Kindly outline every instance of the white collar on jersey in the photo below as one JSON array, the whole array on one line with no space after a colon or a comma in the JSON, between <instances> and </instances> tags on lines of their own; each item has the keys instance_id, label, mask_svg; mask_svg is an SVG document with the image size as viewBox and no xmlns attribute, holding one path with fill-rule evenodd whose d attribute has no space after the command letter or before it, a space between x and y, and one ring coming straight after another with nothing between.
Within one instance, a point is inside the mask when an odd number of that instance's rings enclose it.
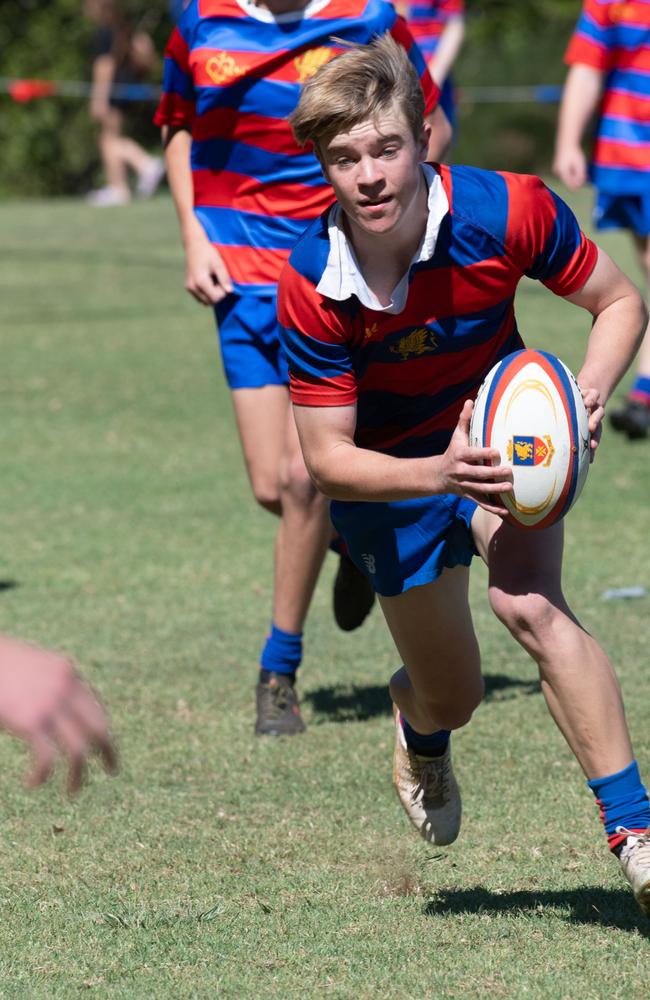
<instances>
[{"instance_id":1,"label":"white collar on jersey","mask_svg":"<svg viewBox=\"0 0 650 1000\"><path fill-rule=\"evenodd\" d=\"M329 4L332 0L309 0L305 7L299 10L278 14L274 14L266 7L260 5L251 0L235 0L246 15L263 22L284 24L310 17L317 13Z\"/></svg>"},{"instance_id":2,"label":"white collar on jersey","mask_svg":"<svg viewBox=\"0 0 650 1000\"><path fill-rule=\"evenodd\" d=\"M336 202L330 210L328 218L328 232L330 249L325 269L317 287L319 293L331 299L342 301L354 294L364 306L374 311L398 314L405 308L408 292L408 279L410 268L413 264L428 260L433 256L442 220L449 210L449 204L439 175L428 163L421 164L428 188L428 216L426 230L406 272L394 288L389 305L382 306L363 278L354 250L346 235L341 218L342 210Z\"/></svg>"}]
</instances>

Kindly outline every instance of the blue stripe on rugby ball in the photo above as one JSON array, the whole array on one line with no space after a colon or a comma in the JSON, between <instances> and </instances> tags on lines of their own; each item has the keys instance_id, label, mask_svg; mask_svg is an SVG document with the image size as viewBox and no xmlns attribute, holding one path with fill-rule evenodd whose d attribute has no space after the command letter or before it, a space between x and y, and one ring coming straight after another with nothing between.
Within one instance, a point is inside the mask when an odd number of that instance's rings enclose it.
<instances>
[{"instance_id":1,"label":"blue stripe on rugby ball","mask_svg":"<svg viewBox=\"0 0 650 1000\"><path fill-rule=\"evenodd\" d=\"M571 468L571 481L562 510L555 514L555 519L559 520L567 513L574 499L577 483L579 467L579 456L580 438L571 382L563 365L557 357L544 351L537 351L544 357L554 370L561 384L567 404L566 410L570 413L572 438L575 448L572 455Z\"/></svg>"}]
</instances>

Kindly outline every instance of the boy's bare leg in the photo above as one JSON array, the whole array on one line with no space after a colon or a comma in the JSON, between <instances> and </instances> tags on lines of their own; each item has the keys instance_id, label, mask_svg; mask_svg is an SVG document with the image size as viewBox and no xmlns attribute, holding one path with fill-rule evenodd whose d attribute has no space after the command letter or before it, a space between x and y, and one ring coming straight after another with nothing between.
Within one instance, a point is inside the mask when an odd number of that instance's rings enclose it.
<instances>
[{"instance_id":1,"label":"boy's bare leg","mask_svg":"<svg viewBox=\"0 0 650 1000\"><path fill-rule=\"evenodd\" d=\"M468 602L469 569L465 567L457 567L451 570L445 570L439 579L429 584L413 588L398 596L378 598L404 666L394 674L390 684L390 692L394 702L415 730L424 734L440 729L456 729L465 724L482 698L483 684L480 669L480 656Z\"/></svg>"},{"instance_id":2,"label":"boy's bare leg","mask_svg":"<svg viewBox=\"0 0 650 1000\"><path fill-rule=\"evenodd\" d=\"M400 596L380 599L386 619L404 664L393 676L390 686L391 695L403 718L395 718L395 746L393 758L393 779L399 799L411 821L423 838L436 845L450 844L458 837L461 821L461 796L452 770L448 731L466 725L483 694L479 652L468 604L468 568L459 567L444 572L437 581L408 591Z\"/></svg>"},{"instance_id":3,"label":"boy's bare leg","mask_svg":"<svg viewBox=\"0 0 650 1000\"><path fill-rule=\"evenodd\" d=\"M611 663L598 643L580 624L566 603L561 586L563 526L558 524L541 531L522 531L479 508L473 518L472 528L477 547L489 569L489 597L492 608L517 640L538 664L543 692L551 714L578 760L587 778L612 774L628 767L633 757L619 685Z\"/></svg>"}]
</instances>

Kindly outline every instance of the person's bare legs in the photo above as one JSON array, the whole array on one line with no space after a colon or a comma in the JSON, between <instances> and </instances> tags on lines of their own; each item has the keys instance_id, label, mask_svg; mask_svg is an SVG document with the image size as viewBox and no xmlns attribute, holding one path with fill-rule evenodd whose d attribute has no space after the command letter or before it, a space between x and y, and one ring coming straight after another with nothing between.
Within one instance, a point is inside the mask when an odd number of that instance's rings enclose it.
<instances>
[{"instance_id":1,"label":"person's bare legs","mask_svg":"<svg viewBox=\"0 0 650 1000\"><path fill-rule=\"evenodd\" d=\"M281 516L276 538L273 609L273 621L283 632L301 633L317 580L332 534L328 500L315 489L304 464L287 389L283 386L267 386L257 389L240 389L232 392L238 429L250 482L256 499L266 509Z\"/></svg>"},{"instance_id":2,"label":"person's bare legs","mask_svg":"<svg viewBox=\"0 0 650 1000\"><path fill-rule=\"evenodd\" d=\"M285 446L280 468L280 492L282 512L276 538L275 557L275 578L273 608L273 621L283 631L294 633L302 631L314 590L332 535L332 527L329 515L329 502L314 486L305 467L292 410L288 407L285 425Z\"/></svg>"},{"instance_id":3,"label":"person's bare legs","mask_svg":"<svg viewBox=\"0 0 650 1000\"><path fill-rule=\"evenodd\" d=\"M497 517L479 508L473 518L472 528L477 547L489 569L489 599L494 612L538 665L543 693L551 714L588 778L612 774L628 767L633 757L619 684L609 659L596 641L579 623L566 603L561 586L563 527L561 523L542 531L524 531L510 526Z\"/></svg>"},{"instance_id":4,"label":"person's bare legs","mask_svg":"<svg viewBox=\"0 0 650 1000\"><path fill-rule=\"evenodd\" d=\"M483 697L479 652L468 603L468 568L458 567L444 572L435 582L412 589L399 596L379 599L404 666L393 675L390 684L391 696L403 719L395 718L395 745L393 757L393 780L398 797L413 825L424 839L436 845L450 844L458 837L461 821L461 797L452 769L448 731L464 726Z\"/></svg>"},{"instance_id":5,"label":"person's bare legs","mask_svg":"<svg viewBox=\"0 0 650 1000\"><path fill-rule=\"evenodd\" d=\"M393 675L390 682L390 693L394 703L416 731L425 734L441 729L454 730L466 724L482 698L483 692L479 649L473 627L468 600L469 569L464 566L444 571L438 580L393 597L379 597L381 607L404 666Z\"/></svg>"},{"instance_id":6,"label":"person's bare legs","mask_svg":"<svg viewBox=\"0 0 650 1000\"><path fill-rule=\"evenodd\" d=\"M122 111L113 107L102 121L99 141L100 152L108 186L130 195L128 180L128 168L141 177L145 176L155 165L156 159L146 152L138 143L122 134L123 122Z\"/></svg>"},{"instance_id":7,"label":"person's bare legs","mask_svg":"<svg viewBox=\"0 0 650 1000\"><path fill-rule=\"evenodd\" d=\"M236 389L232 393L233 407L247 472L255 500L266 510L280 517L282 509L280 485L280 468L285 446L286 425L289 406L288 389L281 385L270 385L257 388Z\"/></svg>"}]
</instances>

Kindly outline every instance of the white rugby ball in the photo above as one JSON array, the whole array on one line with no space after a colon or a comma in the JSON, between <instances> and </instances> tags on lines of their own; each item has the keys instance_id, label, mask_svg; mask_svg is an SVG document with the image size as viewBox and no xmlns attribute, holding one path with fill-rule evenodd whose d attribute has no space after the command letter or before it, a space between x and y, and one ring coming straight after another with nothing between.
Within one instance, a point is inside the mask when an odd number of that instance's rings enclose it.
<instances>
[{"instance_id":1,"label":"white rugby ball","mask_svg":"<svg viewBox=\"0 0 650 1000\"><path fill-rule=\"evenodd\" d=\"M500 495L510 513L506 520L521 527L540 529L559 521L576 501L584 485L589 467L590 443L587 411L575 378L567 367L554 355L538 350L520 350L507 356L491 369L480 388L475 402L470 429L470 443L475 446L496 448L501 456L501 463L513 467L513 492Z\"/></svg>"}]
</instances>

